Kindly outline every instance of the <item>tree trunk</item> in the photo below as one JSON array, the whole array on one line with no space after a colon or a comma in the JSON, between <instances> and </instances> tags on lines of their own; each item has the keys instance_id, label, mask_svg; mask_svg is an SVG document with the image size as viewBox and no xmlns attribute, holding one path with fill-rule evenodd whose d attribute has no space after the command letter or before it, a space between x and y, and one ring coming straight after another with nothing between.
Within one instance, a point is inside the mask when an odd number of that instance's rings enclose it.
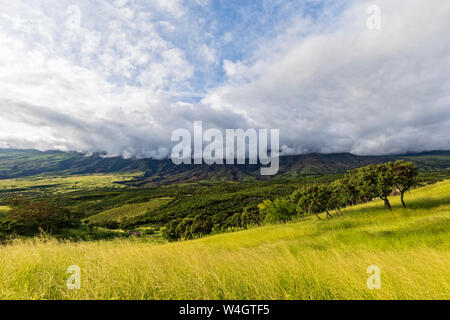
<instances>
[{"instance_id":1,"label":"tree trunk","mask_svg":"<svg viewBox=\"0 0 450 320\"><path fill-rule=\"evenodd\" d=\"M404 193L405 192L401 191L401 201L404 208L406 208L406 203L404 201Z\"/></svg>"},{"instance_id":2,"label":"tree trunk","mask_svg":"<svg viewBox=\"0 0 450 320\"><path fill-rule=\"evenodd\" d=\"M337 212L338 211L340 216L342 216L343 215L341 210L338 206L337 208Z\"/></svg>"},{"instance_id":3,"label":"tree trunk","mask_svg":"<svg viewBox=\"0 0 450 320\"><path fill-rule=\"evenodd\" d=\"M315 213L316 217L320 220L322 220L322 219L319 215Z\"/></svg>"},{"instance_id":4,"label":"tree trunk","mask_svg":"<svg viewBox=\"0 0 450 320\"><path fill-rule=\"evenodd\" d=\"M326 210L327 216L331 218L333 218L333 217L328 210Z\"/></svg>"},{"instance_id":5,"label":"tree trunk","mask_svg":"<svg viewBox=\"0 0 450 320\"><path fill-rule=\"evenodd\" d=\"M386 208L392 211L392 208L388 199L389 198L384 198L386 199L382 199L384 200L384 204Z\"/></svg>"}]
</instances>

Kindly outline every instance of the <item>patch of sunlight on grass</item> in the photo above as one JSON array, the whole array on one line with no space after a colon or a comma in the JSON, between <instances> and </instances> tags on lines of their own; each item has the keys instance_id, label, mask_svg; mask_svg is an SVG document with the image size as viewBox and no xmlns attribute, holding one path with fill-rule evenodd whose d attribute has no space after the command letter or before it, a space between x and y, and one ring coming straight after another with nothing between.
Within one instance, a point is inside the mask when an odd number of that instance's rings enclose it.
<instances>
[{"instance_id":1,"label":"patch of sunlight on grass","mask_svg":"<svg viewBox=\"0 0 450 320\"><path fill-rule=\"evenodd\" d=\"M0 180L0 190L13 192L27 190L40 189L52 193L64 193L77 191L94 190L100 188L122 188L125 186L118 182L124 182L132 180L136 177L143 174L139 172L134 173L112 174L99 174L77 175L73 175L65 177L57 177L37 176L24 178L10 179L6 179Z\"/></svg>"},{"instance_id":2,"label":"patch of sunlight on grass","mask_svg":"<svg viewBox=\"0 0 450 320\"><path fill-rule=\"evenodd\" d=\"M173 200L173 198L158 198L146 202L140 203L127 204L119 207L108 210L92 216L87 219L90 223L104 223L113 221L115 222L119 222L123 219L128 219L136 217L141 216L166 204Z\"/></svg>"}]
</instances>

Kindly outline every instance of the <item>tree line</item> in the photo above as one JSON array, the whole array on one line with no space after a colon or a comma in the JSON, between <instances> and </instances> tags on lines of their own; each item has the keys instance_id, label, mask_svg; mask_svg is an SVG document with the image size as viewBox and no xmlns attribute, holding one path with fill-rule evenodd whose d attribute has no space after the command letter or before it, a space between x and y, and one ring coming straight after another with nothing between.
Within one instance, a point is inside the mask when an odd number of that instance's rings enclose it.
<instances>
[{"instance_id":1,"label":"tree line","mask_svg":"<svg viewBox=\"0 0 450 320\"><path fill-rule=\"evenodd\" d=\"M265 222L284 222L289 221L298 216L303 217L307 215L314 215L320 220L323 218L318 214L325 213L328 218L332 218L335 215L342 216L342 209L346 207L371 201L375 199L380 199L384 201L384 205L387 209L392 210L389 196L395 191L399 192L402 205L406 208L404 194L417 185L418 168L412 163L400 160L395 162L390 162L378 165L370 165L349 171L343 178L328 184L316 184L305 186L295 191L289 198L285 199L265 200L259 207L261 213L265 214Z\"/></svg>"},{"instance_id":2,"label":"tree line","mask_svg":"<svg viewBox=\"0 0 450 320\"><path fill-rule=\"evenodd\" d=\"M219 224L214 224L206 214L199 215L170 221L163 229L163 236L170 241L185 240L198 238L216 231L240 229L245 229L251 226L267 223L285 223L297 218L303 218L310 215L315 215L319 220L323 219L320 214L325 213L328 218L344 215L342 209L346 207L379 199L383 200L386 209L392 210L389 196L395 191L399 193L402 205L406 209L405 194L417 185L418 168L411 162L399 160L398 161L375 165L370 165L349 171L343 178L327 184L316 184L306 185L293 192L290 196L272 200L268 199L257 205L249 205L241 212L236 213Z\"/></svg>"}]
</instances>

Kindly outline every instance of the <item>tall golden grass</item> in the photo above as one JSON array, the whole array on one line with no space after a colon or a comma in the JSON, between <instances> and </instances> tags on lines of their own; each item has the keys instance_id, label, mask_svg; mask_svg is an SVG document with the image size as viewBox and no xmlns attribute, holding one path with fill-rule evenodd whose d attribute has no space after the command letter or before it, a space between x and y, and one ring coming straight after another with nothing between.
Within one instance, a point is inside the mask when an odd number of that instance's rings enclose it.
<instances>
[{"instance_id":1,"label":"tall golden grass","mask_svg":"<svg viewBox=\"0 0 450 320\"><path fill-rule=\"evenodd\" d=\"M267 226L240 232L217 235L198 240L160 245L146 243L138 239L73 243L41 238L17 241L0 248L0 299L7 299L450 299L450 180L413 191L406 197L408 209L402 209L397 198L392 201L394 210L387 212L379 201L346 209L343 217L319 221L312 217L290 224ZM69 290L66 285L67 269L71 264L81 267L81 290ZM381 271L381 289L369 290L365 282L369 276L366 272L368 265L378 265Z\"/></svg>"}]
</instances>

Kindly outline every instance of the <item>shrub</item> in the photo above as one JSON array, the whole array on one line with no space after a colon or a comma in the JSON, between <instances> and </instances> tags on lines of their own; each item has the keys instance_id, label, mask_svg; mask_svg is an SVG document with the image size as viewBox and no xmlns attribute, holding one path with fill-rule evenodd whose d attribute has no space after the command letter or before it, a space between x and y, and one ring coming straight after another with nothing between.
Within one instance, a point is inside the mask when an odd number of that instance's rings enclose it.
<instances>
[{"instance_id":1,"label":"shrub","mask_svg":"<svg viewBox=\"0 0 450 320\"><path fill-rule=\"evenodd\" d=\"M241 215L240 216L240 225L245 229L246 229L250 226L255 225L259 226L263 224L265 218L265 214L260 212L258 205L249 205L244 208L244 209Z\"/></svg>"},{"instance_id":2,"label":"shrub","mask_svg":"<svg viewBox=\"0 0 450 320\"><path fill-rule=\"evenodd\" d=\"M181 236L177 228L179 223L180 223L180 220L171 220L161 229L163 237L169 241L171 242L175 241L179 241L181 238Z\"/></svg>"},{"instance_id":3,"label":"shrub","mask_svg":"<svg viewBox=\"0 0 450 320\"><path fill-rule=\"evenodd\" d=\"M197 238L202 237L212 232L213 224L207 217L200 216L202 215L197 215L192 221L189 232L191 238Z\"/></svg>"},{"instance_id":4,"label":"shrub","mask_svg":"<svg viewBox=\"0 0 450 320\"><path fill-rule=\"evenodd\" d=\"M73 227L79 224L81 215L64 208L59 208L52 204L42 201L29 202L24 200L16 201L17 199L10 202L12 208L1 222L1 227L3 232L21 235L34 235L43 231L49 233L54 233L63 228Z\"/></svg>"}]
</instances>

